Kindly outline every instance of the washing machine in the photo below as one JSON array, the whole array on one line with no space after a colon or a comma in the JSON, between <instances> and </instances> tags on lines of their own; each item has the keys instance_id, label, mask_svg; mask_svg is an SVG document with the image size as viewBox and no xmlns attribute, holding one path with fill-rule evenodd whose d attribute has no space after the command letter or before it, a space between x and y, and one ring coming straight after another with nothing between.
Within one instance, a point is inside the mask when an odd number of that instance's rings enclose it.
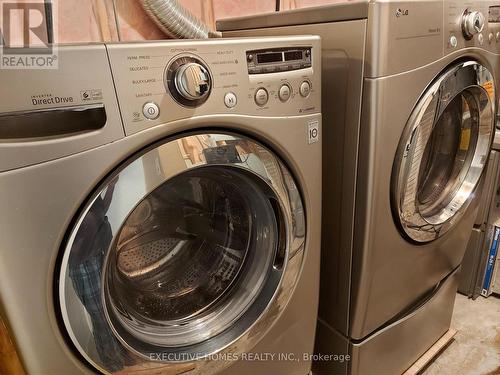
<instances>
[{"instance_id":1,"label":"washing machine","mask_svg":"<svg viewBox=\"0 0 500 375\"><path fill-rule=\"evenodd\" d=\"M317 34L322 37L324 142L322 249L320 301L316 349L321 354L349 354L348 362L343 356L319 357L315 366L317 374L401 374L449 329L457 284L457 276L477 210L477 193L489 153L496 108L500 43L499 3L486 1L431 1L356 1L258 16L218 21L218 28L226 36Z\"/></svg>"},{"instance_id":2,"label":"washing machine","mask_svg":"<svg viewBox=\"0 0 500 375\"><path fill-rule=\"evenodd\" d=\"M122 44L65 45L57 48L58 69L38 70L1 70L0 133L0 212L0 288L2 316L28 374L124 373L213 374L307 374L311 366L319 288L321 185L320 38L305 36L192 41L165 41Z\"/></svg>"}]
</instances>

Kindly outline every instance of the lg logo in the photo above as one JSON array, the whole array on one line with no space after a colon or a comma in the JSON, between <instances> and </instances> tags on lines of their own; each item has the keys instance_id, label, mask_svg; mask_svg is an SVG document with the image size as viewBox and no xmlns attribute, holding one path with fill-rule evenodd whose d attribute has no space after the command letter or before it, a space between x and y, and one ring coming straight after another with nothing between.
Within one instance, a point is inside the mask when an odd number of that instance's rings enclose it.
<instances>
[{"instance_id":1,"label":"lg logo","mask_svg":"<svg viewBox=\"0 0 500 375\"><path fill-rule=\"evenodd\" d=\"M398 8L396 11L396 17L406 16L410 14L409 13L408 9L404 9Z\"/></svg>"}]
</instances>

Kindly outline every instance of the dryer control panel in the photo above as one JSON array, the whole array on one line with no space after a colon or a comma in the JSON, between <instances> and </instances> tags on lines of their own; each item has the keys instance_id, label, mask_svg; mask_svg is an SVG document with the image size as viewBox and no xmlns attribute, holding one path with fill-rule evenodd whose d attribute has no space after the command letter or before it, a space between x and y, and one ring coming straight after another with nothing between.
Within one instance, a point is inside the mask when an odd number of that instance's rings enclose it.
<instances>
[{"instance_id":1,"label":"dryer control panel","mask_svg":"<svg viewBox=\"0 0 500 375\"><path fill-rule=\"evenodd\" d=\"M449 53L461 48L472 47L476 47L488 50L495 53L500 53L500 2L488 1L445 1L444 18L444 36L445 52Z\"/></svg>"},{"instance_id":2,"label":"dryer control panel","mask_svg":"<svg viewBox=\"0 0 500 375\"><path fill-rule=\"evenodd\" d=\"M368 22L368 34L373 38L373 42L367 44L365 75L369 77L379 77L391 75L411 70L432 63L449 54L458 53L466 48L481 49L483 54L485 51L500 55L500 0L450 0L402 1L392 0L370 2L376 22Z\"/></svg>"},{"instance_id":3,"label":"dryer control panel","mask_svg":"<svg viewBox=\"0 0 500 375\"><path fill-rule=\"evenodd\" d=\"M289 37L277 37L217 40L152 42L107 45L108 52L119 104L126 134L131 134L164 123L204 115L234 114L248 116L284 117L305 115L320 112L320 54L321 50L319 36L293 36Z\"/></svg>"}]
</instances>

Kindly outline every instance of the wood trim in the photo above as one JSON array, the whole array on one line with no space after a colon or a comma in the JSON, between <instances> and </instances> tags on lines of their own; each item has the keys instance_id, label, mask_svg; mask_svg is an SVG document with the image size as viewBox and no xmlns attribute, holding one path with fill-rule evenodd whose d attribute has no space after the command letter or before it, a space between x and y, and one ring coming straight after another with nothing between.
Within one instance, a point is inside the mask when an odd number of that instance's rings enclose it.
<instances>
[{"instance_id":1,"label":"wood trim","mask_svg":"<svg viewBox=\"0 0 500 375\"><path fill-rule=\"evenodd\" d=\"M438 357L440 353L446 349L457 332L457 330L451 327L440 339L419 358L403 375L416 375L420 374Z\"/></svg>"},{"instance_id":2,"label":"wood trim","mask_svg":"<svg viewBox=\"0 0 500 375\"><path fill-rule=\"evenodd\" d=\"M24 375L26 374L24 370L9 333L6 326L0 316L0 374L5 375Z\"/></svg>"}]
</instances>

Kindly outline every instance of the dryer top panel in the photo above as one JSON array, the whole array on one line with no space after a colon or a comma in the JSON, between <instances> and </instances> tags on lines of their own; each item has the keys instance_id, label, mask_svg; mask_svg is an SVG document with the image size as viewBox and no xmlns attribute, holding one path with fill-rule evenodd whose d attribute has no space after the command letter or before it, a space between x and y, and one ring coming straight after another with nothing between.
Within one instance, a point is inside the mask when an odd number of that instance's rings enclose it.
<instances>
[{"instance_id":1,"label":"dryer top panel","mask_svg":"<svg viewBox=\"0 0 500 375\"><path fill-rule=\"evenodd\" d=\"M364 19L368 18L369 0L355 0L347 2L300 9L268 13L256 16L248 16L219 20L217 22L217 29L220 31L229 31L251 29L282 26L288 26L310 24Z\"/></svg>"},{"instance_id":2,"label":"dryer top panel","mask_svg":"<svg viewBox=\"0 0 500 375\"><path fill-rule=\"evenodd\" d=\"M363 43L362 37L351 33L349 28L341 28L343 22L364 19L368 20L365 35L366 40L365 63L365 76L370 78L381 77L400 73L424 66L451 54L462 53L464 49L477 54L488 52L500 54L500 0L370 0L339 3L324 6L298 9L261 15L219 20L216 27L226 35L251 35L255 30L259 30L258 35L269 35L278 34L278 30L290 26L311 25L312 30L307 32L320 34L325 39L334 37L353 43ZM324 27L333 27L325 32Z\"/></svg>"}]
</instances>

